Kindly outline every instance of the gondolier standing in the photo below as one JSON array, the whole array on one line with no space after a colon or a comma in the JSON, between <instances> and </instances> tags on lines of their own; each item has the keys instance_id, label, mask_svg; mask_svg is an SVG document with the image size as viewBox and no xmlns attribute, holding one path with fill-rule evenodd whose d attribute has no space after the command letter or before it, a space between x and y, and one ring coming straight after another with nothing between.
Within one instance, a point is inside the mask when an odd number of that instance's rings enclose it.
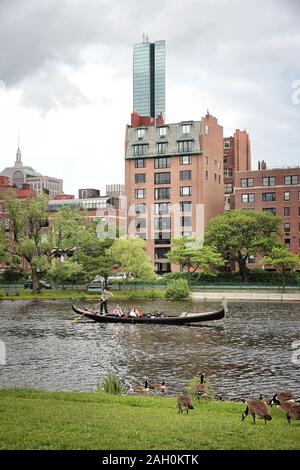
<instances>
[{"instance_id":1,"label":"gondolier standing","mask_svg":"<svg viewBox=\"0 0 300 470\"><path fill-rule=\"evenodd\" d=\"M111 294L111 297L113 294L105 289L104 287L101 292L100 303L100 314L102 314L104 310L105 315L106 314L108 313L107 304L108 298Z\"/></svg>"}]
</instances>

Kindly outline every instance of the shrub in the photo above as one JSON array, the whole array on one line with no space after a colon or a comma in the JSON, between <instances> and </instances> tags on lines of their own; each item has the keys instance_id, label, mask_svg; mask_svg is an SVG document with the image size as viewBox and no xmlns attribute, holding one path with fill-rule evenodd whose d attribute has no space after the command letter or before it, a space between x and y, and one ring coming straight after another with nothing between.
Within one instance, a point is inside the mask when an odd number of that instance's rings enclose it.
<instances>
[{"instance_id":1,"label":"shrub","mask_svg":"<svg viewBox=\"0 0 300 470\"><path fill-rule=\"evenodd\" d=\"M114 395L121 395L122 391L122 384L118 377L117 377L111 370L104 379L102 387L97 386L98 389L102 389L107 393Z\"/></svg>"},{"instance_id":2,"label":"shrub","mask_svg":"<svg viewBox=\"0 0 300 470\"><path fill-rule=\"evenodd\" d=\"M183 279L178 279L170 282L166 290L165 295L166 298L171 298L175 300L183 299L188 297L190 293L187 281Z\"/></svg>"}]
</instances>

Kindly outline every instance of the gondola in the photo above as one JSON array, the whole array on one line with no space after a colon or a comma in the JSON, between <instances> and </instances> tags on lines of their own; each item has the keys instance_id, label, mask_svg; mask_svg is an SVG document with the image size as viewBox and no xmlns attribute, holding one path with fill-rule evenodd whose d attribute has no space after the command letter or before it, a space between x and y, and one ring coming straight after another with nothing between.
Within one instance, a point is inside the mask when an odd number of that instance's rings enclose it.
<instances>
[{"instance_id":1,"label":"gondola","mask_svg":"<svg viewBox=\"0 0 300 470\"><path fill-rule=\"evenodd\" d=\"M183 325L191 323L196 323L206 321L219 320L224 318L226 308L224 304L220 309L212 311L200 313L189 313L185 312L177 316L169 316L165 314L147 314L141 317L123 317L110 314L105 314L101 315L93 312L87 308L82 309L78 307L73 302L72 307L73 311L81 316L100 323L115 323L138 324L153 324L176 325Z\"/></svg>"}]
</instances>

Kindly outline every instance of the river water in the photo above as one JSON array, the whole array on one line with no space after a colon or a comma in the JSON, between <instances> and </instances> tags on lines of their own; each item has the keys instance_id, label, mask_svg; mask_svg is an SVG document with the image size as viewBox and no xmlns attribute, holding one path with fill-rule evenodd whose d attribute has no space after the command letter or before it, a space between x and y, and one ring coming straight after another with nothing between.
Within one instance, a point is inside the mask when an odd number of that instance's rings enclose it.
<instances>
[{"instance_id":1,"label":"river water","mask_svg":"<svg viewBox=\"0 0 300 470\"><path fill-rule=\"evenodd\" d=\"M113 370L126 386L142 384L146 377L155 384L164 379L167 385L167 394L181 393L194 376L201 372L205 375L216 394L222 394L224 399L238 399L246 397L258 397L259 393L272 394L278 391L291 390L300 398L300 305L296 303L229 303L229 310L224 320L189 326L97 324L87 321L76 323L69 302L53 301L46 302L20 301L2 301L0 305L0 339L6 348L6 365L0 365L0 387L27 387L49 390L63 390L86 391L95 390L97 383L101 383L109 370ZM220 305L209 302L187 302L139 301L137 307L149 312L156 310L174 312L212 310ZM294 349L298 342L299 355Z\"/></svg>"}]
</instances>

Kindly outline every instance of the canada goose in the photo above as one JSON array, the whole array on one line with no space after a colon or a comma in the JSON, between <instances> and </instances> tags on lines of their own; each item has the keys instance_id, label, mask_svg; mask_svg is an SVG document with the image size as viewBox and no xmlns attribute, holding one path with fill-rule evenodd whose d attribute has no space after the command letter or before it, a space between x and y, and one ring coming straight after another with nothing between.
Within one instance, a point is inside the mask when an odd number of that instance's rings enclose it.
<instances>
[{"instance_id":1,"label":"canada goose","mask_svg":"<svg viewBox=\"0 0 300 470\"><path fill-rule=\"evenodd\" d=\"M178 409L178 413L183 413L183 410L186 409L188 415L189 408L190 409L194 409L191 398L185 395L182 395L178 397L177 402Z\"/></svg>"},{"instance_id":2,"label":"canada goose","mask_svg":"<svg viewBox=\"0 0 300 470\"><path fill-rule=\"evenodd\" d=\"M160 383L150 384L149 388L152 389L156 390L160 390L160 391L164 392L166 388L165 384L165 380L164 380Z\"/></svg>"},{"instance_id":3,"label":"canada goose","mask_svg":"<svg viewBox=\"0 0 300 470\"><path fill-rule=\"evenodd\" d=\"M292 404L291 408L290 409L287 413L287 418L289 425L292 417L297 420L300 420L300 405L298 404Z\"/></svg>"},{"instance_id":4,"label":"canada goose","mask_svg":"<svg viewBox=\"0 0 300 470\"><path fill-rule=\"evenodd\" d=\"M295 397L294 396L292 393L293 392L281 392L274 394L274 395L271 401L273 402L269 404L273 404L276 400L280 402L294 402Z\"/></svg>"},{"instance_id":5,"label":"canada goose","mask_svg":"<svg viewBox=\"0 0 300 470\"><path fill-rule=\"evenodd\" d=\"M286 414L289 425L292 417L296 419L296 420L300 420L300 405L296 404L292 401L280 401L275 398L273 398L272 402L280 408Z\"/></svg>"},{"instance_id":6,"label":"canada goose","mask_svg":"<svg viewBox=\"0 0 300 470\"><path fill-rule=\"evenodd\" d=\"M205 383L204 377L203 374L199 374L200 382L199 384L196 384L195 389L195 394L199 396L198 397L202 396L203 397L207 397L208 395L208 391L207 386Z\"/></svg>"},{"instance_id":7,"label":"canada goose","mask_svg":"<svg viewBox=\"0 0 300 470\"><path fill-rule=\"evenodd\" d=\"M149 392L149 383L147 379L146 379L144 384L144 388L143 386L130 386L129 391L131 392L140 393L144 393Z\"/></svg>"},{"instance_id":8,"label":"canada goose","mask_svg":"<svg viewBox=\"0 0 300 470\"><path fill-rule=\"evenodd\" d=\"M247 405L246 409L242 414L242 421L244 420L249 413L249 411L253 418L253 424L255 424L255 417L261 418L265 420L265 425L267 420L269 421L273 419L272 418L269 413L269 410L265 402L264 402L260 400L248 400L250 401L246 401Z\"/></svg>"},{"instance_id":9,"label":"canada goose","mask_svg":"<svg viewBox=\"0 0 300 470\"><path fill-rule=\"evenodd\" d=\"M272 403L273 397L271 396L265 396L262 394L260 394L259 399L259 400L263 402L267 405L271 405L272 407Z\"/></svg>"}]
</instances>

